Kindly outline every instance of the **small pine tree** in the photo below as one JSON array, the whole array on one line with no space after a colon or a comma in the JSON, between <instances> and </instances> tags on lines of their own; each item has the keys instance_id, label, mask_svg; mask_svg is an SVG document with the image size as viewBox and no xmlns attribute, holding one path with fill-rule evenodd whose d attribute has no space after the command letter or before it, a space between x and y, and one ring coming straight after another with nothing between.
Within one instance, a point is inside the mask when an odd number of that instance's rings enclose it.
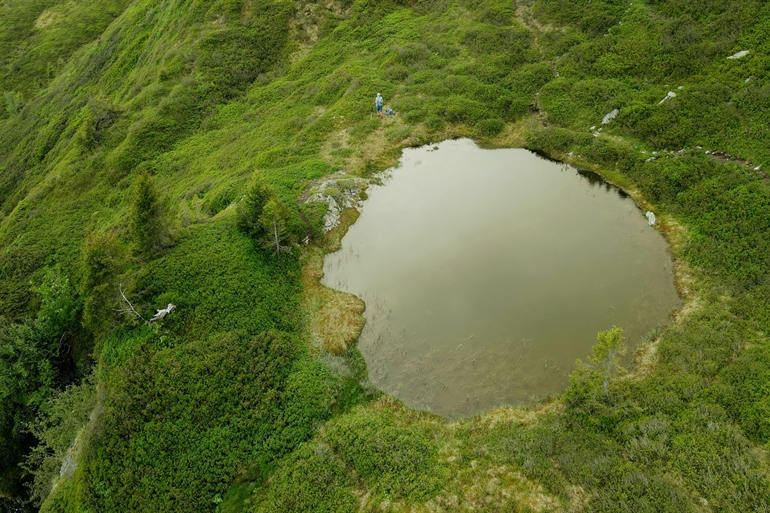
<instances>
[{"instance_id":1,"label":"small pine tree","mask_svg":"<svg viewBox=\"0 0 770 513\"><path fill-rule=\"evenodd\" d=\"M620 365L620 361L627 351L627 347L624 343L623 329L614 325L610 330L602 331L597 334L598 343L592 347L592 353L585 363L578 359L576 363L578 368L573 373L570 378L574 387L582 381L585 387L589 383L601 384L601 388L605 397L607 398L610 380L614 374L622 374L627 371Z\"/></svg>"},{"instance_id":2,"label":"small pine tree","mask_svg":"<svg viewBox=\"0 0 770 513\"><path fill-rule=\"evenodd\" d=\"M626 353L627 349L624 343L623 330L617 326L597 334L598 343L592 347L592 353L585 362L577 360L577 367L570 375L570 385L566 393L567 414L570 421L583 426L589 425L599 429L604 429L613 422L613 410L610 393L609 386L614 375L620 375L626 372L624 368L620 366L620 361Z\"/></svg>"},{"instance_id":3,"label":"small pine tree","mask_svg":"<svg viewBox=\"0 0 770 513\"><path fill-rule=\"evenodd\" d=\"M609 382L613 373L622 373L626 372L624 368L620 366L620 361L627 351L627 347L624 343L623 329L614 325L610 330L599 332L597 336L598 343L592 347L592 354L589 358L589 363L597 369L603 375L602 386L605 395L607 395Z\"/></svg>"},{"instance_id":4,"label":"small pine tree","mask_svg":"<svg viewBox=\"0 0 770 513\"><path fill-rule=\"evenodd\" d=\"M161 238L163 231L163 208L156 187L154 178L148 172L143 172L137 179L134 189L130 212L129 227L131 237L135 244L135 249L138 254L144 256L150 256L161 247Z\"/></svg>"},{"instance_id":5,"label":"small pine tree","mask_svg":"<svg viewBox=\"0 0 770 513\"><path fill-rule=\"evenodd\" d=\"M241 230L253 236L261 236L265 233L261 218L266 205L270 201L273 196L273 191L262 175L258 171L254 176L247 190L246 194L237 207L238 225Z\"/></svg>"},{"instance_id":6,"label":"small pine tree","mask_svg":"<svg viewBox=\"0 0 770 513\"><path fill-rule=\"evenodd\" d=\"M290 249L285 244L287 237L286 223L290 215L287 207L279 200L272 198L265 206L259 220L264 234L264 245L266 249L271 249L278 253Z\"/></svg>"},{"instance_id":7,"label":"small pine tree","mask_svg":"<svg viewBox=\"0 0 770 513\"><path fill-rule=\"evenodd\" d=\"M81 267L82 271L81 292L84 299L83 312L83 325L96 335L102 333L114 316L116 280L120 265L120 249L114 234L99 232L87 232L81 255Z\"/></svg>"}]
</instances>

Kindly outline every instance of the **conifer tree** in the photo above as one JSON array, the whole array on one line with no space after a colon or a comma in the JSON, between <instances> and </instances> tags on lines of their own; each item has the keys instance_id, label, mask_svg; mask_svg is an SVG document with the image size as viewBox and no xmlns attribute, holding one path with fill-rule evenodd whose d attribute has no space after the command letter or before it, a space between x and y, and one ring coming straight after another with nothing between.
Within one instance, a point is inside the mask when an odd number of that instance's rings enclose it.
<instances>
[{"instance_id":1,"label":"conifer tree","mask_svg":"<svg viewBox=\"0 0 770 513\"><path fill-rule=\"evenodd\" d=\"M84 298L83 324L95 334L100 333L111 318L115 301L115 280L119 270L120 252L116 238L113 233L94 232L88 231L81 255L82 276L81 291Z\"/></svg>"},{"instance_id":2,"label":"conifer tree","mask_svg":"<svg viewBox=\"0 0 770 513\"><path fill-rule=\"evenodd\" d=\"M135 245L135 251L141 256L150 256L160 248L163 229L163 208L156 187L154 178L148 172L143 172L137 179L134 189L131 205L129 224L129 230Z\"/></svg>"},{"instance_id":3,"label":"conifer tree","mask_svg":"<svg viewBox=\"0 0 770 513\"><path fill-rule=\"evenodd\" d=\"M264 208L273 196L273 192L271 188L264 178L261 173L257 172L253 177L245 195L237 207L238 225L240 229L253 236L262 236L265 232L261 220Z\"/></svg>"},{"instance_id":4,"label":"conifer tree","mask_svg":"<svg viewBox=\"0 0 770 513\"><path fill-rule=\"evenodd\" d=\"M610 330L599 332L597 336L598 343L592 347L592 354L589 358L589 362L602 376L602 390L607 396L609 383L613 374L626 372L624 368L620 366L620 361L627 351L627 347L624 343L623 329L614 325Z\"/></svg>"},{"instance_id":5,"label":"conifer tree","mask_svg":"<svg viewBox=\"0 0 770 513\"><path fill-rule=\"evenodd\" d=\"M623 329L614 326L609 330L599 332L597 336L597 343L592 348L592 352L585 363L579 359L575 362L577 367L569 376L570 385L565 395L569 422L578 425L603 429L613 416L613 407L610 392L610 386L615 376L622 375L627 372L620 364L628 349L624 343Z\"/></svg>"},{"instance_id":6,"label":"conifer tree","mask_svg":"<svg viewBox=\"0 0 770 513\"><path fill-rule=\"evenodd\" d=\"M274 250L277 254L290 248L285 244L287 237L286 223L289 217L289 211L285 204L275 198L271 198L264 207L264 208L259 220L264 234L264 244L265 248Z\"/></svg>"}]
</instances>

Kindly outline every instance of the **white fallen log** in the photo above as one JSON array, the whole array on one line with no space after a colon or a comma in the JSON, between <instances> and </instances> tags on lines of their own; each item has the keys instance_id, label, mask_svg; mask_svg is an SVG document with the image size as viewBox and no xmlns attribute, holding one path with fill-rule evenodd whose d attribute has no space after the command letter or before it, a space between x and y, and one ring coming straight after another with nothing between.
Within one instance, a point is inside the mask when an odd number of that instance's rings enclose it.
<instances>
[{"instance_id":1,"label":"white fallen log","mask_svg":"<svg viewBox=\"0 0 770 513\"><path fill-rule=\"evenodd\" d=\"M735 60L736 59L740 59L750 54L750 50L744 50L736 53L732 55L727 57L727 59Z\"/></svg>"},{"instance_id":2,"label":"white fallen log","mask_svg":"<svg viewBox=\"0 0 770 513\"><path fill-rule=\"evenodd\" d=\"M151 322L162 319L167 315L174 311L176 309L176 305L169 303L165 309L161 309L157 310L155 316L150 319L150 323Z\"/></svg>"},{"instance_id":3,"label":"white fallen log","mask_svg":"<svg viewBox=\"0 0 770 513\"><path fill-rule=\"evenodd\" d=\"M610 122L616 118L619 113L619 109L615 109L606 115L605 115L601 122L602 125L605 125L610 123Z\"/></svg>"},{"instance_id":4,"label":"white fallen log","mask_svg":"<svg viewBox=\"0 0 770 513\"><path fill-rule=\"evenodd\" d=\"M672 98L674 98L678 95L672 91L669 91L665 97L660 101L658 105L660 105L664 103Z\"/></svg>"}]
</instances>

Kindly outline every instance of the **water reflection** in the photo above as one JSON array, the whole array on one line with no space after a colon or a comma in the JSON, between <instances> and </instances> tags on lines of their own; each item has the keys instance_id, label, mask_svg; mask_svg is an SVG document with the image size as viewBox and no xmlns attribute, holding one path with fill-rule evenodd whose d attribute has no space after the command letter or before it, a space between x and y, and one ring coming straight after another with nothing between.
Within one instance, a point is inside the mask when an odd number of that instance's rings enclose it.
<instances>
[{"instance_id":1,"label":"water reflection","mask_svg":"<svg viewBox=\"0 0 770 513\"><path fill-rule=\"evenodd\" d=\"M589 170L581 169L576 169L577 173L588 181L591 185L604 188L605 191L614 191L622 198L627 198L628 194L620 188L613 185L608 182L599 174Z\"/></svg>"},{"instance_id":2,"label":"water reflection","mask_svg":"<svg viewBox=\"0 0 770 513\"><path fill-rule=\"evenodd\" d=\"M592 173L577 172L574 168L542 159L524 150L480 150L471 141L457 140L434 147L406 150L399 166L382 185L371 189L361 217L344 238L342 250L326 257L324 284L356 294L366 302L366 325L359 342L373 383L412 406L450 416L468 415L502 404L520 404L563 389L576 358L585 358L595 340L596 332L616 324L625 328L632 346L659 324L678 303L667 246L630 199Z\"/></svg>"}]
</instances>

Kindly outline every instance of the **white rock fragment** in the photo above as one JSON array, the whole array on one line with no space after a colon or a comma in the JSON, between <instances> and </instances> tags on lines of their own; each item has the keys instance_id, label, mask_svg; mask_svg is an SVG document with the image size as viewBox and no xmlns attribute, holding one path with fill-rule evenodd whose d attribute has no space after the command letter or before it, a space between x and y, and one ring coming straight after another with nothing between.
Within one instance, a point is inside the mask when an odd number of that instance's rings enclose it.
<instances>
[{"instance_id":1,"label":"white rock fragment","mask_svg":"<svg viewBox=\"0 0 770 513\"><path fill-rule=\"evenodd\" d=\"M161 309L157 310L155 316L150 319L150 323L151 322L162 319L167 315L174 311L176 309L176 305L169 303L165 309Z\"/></svg>"},{"instance_id":2,"label":"white rock fragment","mask_svg":"<svg viewBox=\"0 0 770 513\"><path fill-rule=\"evenodd\" d=\"M662 104L669 100L669 99L674 98L678 95L672 91L669 91L665 97L660 101L658 105Z\"/></svg>"},{"instance_id":3,"label":"white rock fragment","mask_svg":"<svg viewBox=\"0 0 770 513\"><path fill-rule=\"evenodd\" d=\"M610 112L610 113L606 114L602 120L601 124L604 125L608 124L613 120L616 118L619 113L619 109L615 109Z\"/></svg>"},{"instance_id":4,"label":"white rock fragment","mask_svg":"<svg viewBox=\"0 0 770 513\"><path fill-rule=\"evenodd\" d=\"M732 60L736 59L740 59L750 54L750 50L744 50L736 53L732 55L727 57L727 59L731 59Z\"/></svg>"},{"instance_id":5,"label":"white rock fragment","mask_svg":"<svg viewBox=\"0 0 770 513\"><path fill-rule=\"evenodd\" d=\"M654 226L656 222L656 218L654 213L650 211L647 211L645 215L647 217L649 226Z\"/></svg>"}]
</instances>

